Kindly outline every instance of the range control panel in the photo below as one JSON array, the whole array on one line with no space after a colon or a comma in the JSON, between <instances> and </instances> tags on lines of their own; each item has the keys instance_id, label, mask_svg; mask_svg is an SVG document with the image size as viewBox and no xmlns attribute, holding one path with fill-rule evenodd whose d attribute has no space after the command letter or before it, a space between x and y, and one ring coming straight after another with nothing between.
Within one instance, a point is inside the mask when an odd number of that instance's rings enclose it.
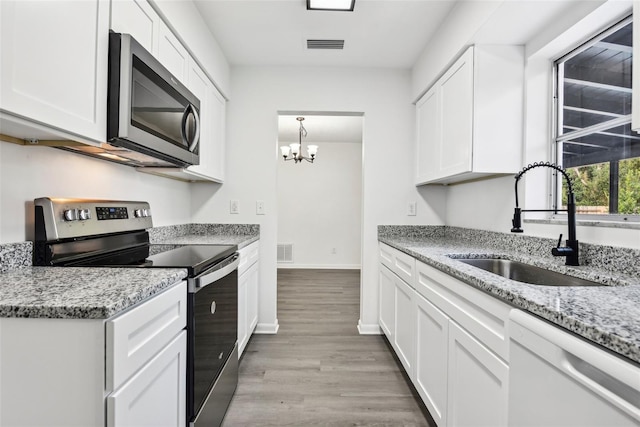
<instances>
[{"instance_id":1,"label":"range control panel","mask_svg":"<svg viewBox=\"0 0 640 427\"><path fill-rule=\"evenodd\" d=\"M97 219L100 220L123 219L129 219L128 211L126 207L112 207L96 206Z\"/></svg>"},{"instance_id":2,"label":"range control panel","mask_svg":"<svg viewBox=\"0 0 640 427\"><path fill-rule=\"evenodd\" d=\"M148 203L141 201L120 201L85 199L50 198L46 197L34 200L36 230L37 237L47 241L139 230L152 228L152 213Z\"/></svg>"}]
</instances>

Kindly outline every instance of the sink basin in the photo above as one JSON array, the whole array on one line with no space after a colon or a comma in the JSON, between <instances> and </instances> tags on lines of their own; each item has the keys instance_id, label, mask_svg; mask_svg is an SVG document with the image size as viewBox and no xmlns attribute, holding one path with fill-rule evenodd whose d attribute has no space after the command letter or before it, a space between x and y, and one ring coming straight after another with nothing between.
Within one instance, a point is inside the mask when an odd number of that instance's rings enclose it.
<instances>
[{"instance_id":1,"label":"sink basin","mask_svg":"<svg viewBox=\"0 0 640 427\"><path fill-rule=\"evenodd\" d=\"M571 276L523 263L506 259L482 258L473 258L457 259L462 262L509 279L526 283L538 285L553 286L606 286L599 283Z\"/></svg>"}]
</instances>

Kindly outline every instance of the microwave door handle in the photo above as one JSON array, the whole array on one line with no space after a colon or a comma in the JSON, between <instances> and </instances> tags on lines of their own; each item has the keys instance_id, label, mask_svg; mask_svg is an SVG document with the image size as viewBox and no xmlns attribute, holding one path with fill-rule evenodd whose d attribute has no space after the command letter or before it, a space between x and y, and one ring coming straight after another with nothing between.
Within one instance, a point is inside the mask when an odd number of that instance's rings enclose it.
<instances>
[{"instance_id":1,"label":"microwave door handle","mask_svg":"<svg viewBox=\"0 0 640 427\"><path fill-rule=\"evenodd\" d=\"M200 117L197 111L194 106L193 111L193 112L195 123L195 128L196 126L195 132L194 139L189 148L189 152L194 152L198 145L200 141Z\"/></svg>"},{"instance_id":2,"label":"microwave door handle","mask_svg":"<svg viewBox=\"0 0 640 427\"><path fill-rule=\"evenodd\" d=\"M189 104L185 109L183 116L182 121L181 131L184 142L185 140L189 145L188 149L192 153L196 148L198 146L200 134L200 119L195 108L193 104ZM187 139L187 119L189 115L193 115L195 123L195 131L193 140L191 141Z\"/></svg>"}]
</instances>

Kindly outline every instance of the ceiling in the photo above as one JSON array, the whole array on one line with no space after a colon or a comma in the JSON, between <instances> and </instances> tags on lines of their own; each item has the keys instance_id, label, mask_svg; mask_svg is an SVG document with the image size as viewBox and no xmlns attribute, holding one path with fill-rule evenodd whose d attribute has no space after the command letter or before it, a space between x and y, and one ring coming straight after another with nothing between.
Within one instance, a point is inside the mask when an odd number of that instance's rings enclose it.
<instances>
[{"instance_id":1,"label":"ceiling","mask_svg":"<svg viewBox=\"0 0 640 427\"><path fill-rule=\"evenodd\" d=\"M363 116L343 115L305 114L300 114L283 114L279 115L278 130L278 141L280 145L299 141L299 123L295 118L300 116L304 117L303 125L307 132L307 136L303 138L303 143L332 143L336 142L343 143L362 143Z\"/></svg>"},{"instance_id":2,"label":"ceiling","mask_svg":"<svg viewBox=\"0 0 640 427\"><path fill-rule=\"evenodd\" d=\"M410 68L416 61L429 39L455 4L455 0L356 0L354 12L306 11L306 0L195 0L196 5L231 65L290 66L336 66ZM306 48L306 39L345 39L344 50L310 50Z\"/></svg>"}]
</instances>

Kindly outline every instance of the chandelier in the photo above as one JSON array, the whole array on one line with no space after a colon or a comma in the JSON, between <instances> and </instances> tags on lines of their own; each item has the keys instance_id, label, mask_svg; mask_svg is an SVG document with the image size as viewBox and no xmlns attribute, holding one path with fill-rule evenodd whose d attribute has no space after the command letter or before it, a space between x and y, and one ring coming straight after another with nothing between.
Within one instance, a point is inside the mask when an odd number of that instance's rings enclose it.
<instances>
[{"instance_id":1,"label":"chandelier","mask_svg":"<svg viewBox=\"0 0 640 427\"><path fill-rule=\"evenodd\" d=\"M280 147L282 155L285 161L292 160L296 163L301 162L305 160L313 164L313 162L317 153L318 147L317 145L307 145L307 156L302 156L302 138L307 136L307 132L302 123L305 119L304 117L297 117L296 119L299 123L299 143L293 143L288 146L282 146ZM292 157L289 157L291 153Z\"/></svg>"}]
</instances>

